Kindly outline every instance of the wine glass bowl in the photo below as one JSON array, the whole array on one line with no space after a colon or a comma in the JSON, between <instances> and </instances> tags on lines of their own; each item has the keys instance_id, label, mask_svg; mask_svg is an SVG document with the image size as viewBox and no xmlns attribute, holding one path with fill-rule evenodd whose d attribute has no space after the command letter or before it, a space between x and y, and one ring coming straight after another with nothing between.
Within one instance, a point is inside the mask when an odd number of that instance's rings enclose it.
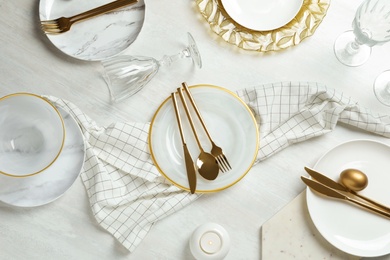
<instances>
[{"instance_id":1,"label":"wine glass bowl","mask_svg":"<svg viewBox=\"0 0 390 260\"><path fill-rule=\"evenodd\" d=\"M371 47L375 45L382 44L386 42L390 41L390 2L385 0L366 0L358 9L352 24L354 33L356 37L358 42L365 44Z\"/></svg>"},{"instance_id":2,"label":"wine glass bowl","mask_svg":"<svg viewBox=\"0 0 390 260\"><path fill-rule=\"evenodd\" d=\"M379 101L383 104L387 106L390 106L390 70L387 70L378 75L374 82L374 91L375 95Z\"/></svg>"},{"instance_id":3,"label":"wine glass bowl","mask_svg":"<svg viewBox=\"0 0 390 260\"><path fill-rule=\"evenodd\" d=\"M140 91L156 74L159 70L161 66L169 66L176 61L183 58L190 58L198 68L202 68L202 60L198 48L194 39L190 33L188 33L188 43L186 47L178 53L173 55L164 55L160 61L152 57L125 55L118 56L102 61L103 69L104 67L103 77L106 82L109 89L111 101L113 103L118 103Z\"/></svg>"},{"instance_id":4,"label":"wine glass bowl","mask_svg":"<svg viewBox=\"0 0 390 260\"><path fill-rule=\"evenodd\" d=\"M345 65L350 66L359 66L365 63L369 58L371 54L371 49L373 46L383 44L390 41L390 0L365 0L359 7L356 12L352 25L353 30L345 32L336 39L334 46L334 51L338 60Z\"/></svg>"}]
</instances>

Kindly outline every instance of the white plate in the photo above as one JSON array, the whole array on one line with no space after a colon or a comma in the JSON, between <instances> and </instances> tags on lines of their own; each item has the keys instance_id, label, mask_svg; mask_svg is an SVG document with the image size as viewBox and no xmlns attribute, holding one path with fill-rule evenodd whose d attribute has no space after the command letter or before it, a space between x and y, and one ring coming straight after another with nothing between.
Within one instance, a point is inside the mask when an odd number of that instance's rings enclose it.
<instances>
[{"instance_id":1,"label":"white plate","mask_svg":"<svg viewBox=\"0 0 390 260\"><path fill-rule=\"evenodd\" d=\"M223 88L209 85L199 85L191 87L191 91L212 137L217 145L222 148L232 167L231 171L224 173L220 172L217 178L212 181L208 181L197 174L197 185L196 192L216 192L227 188L238 182L249 171L255 160L257 155L259 144L259 135L256 121L252 113L245 103L237 96L233 93ZM150 127L149 138L149 146L152 157L155 164L163 176L180 188L185 190L189 190L188 181L184 162L182 145L172 102L170 97L162 103L154 116ZM185 138L194 162L200 153L179 98L178 102L183 125ZM195 122L201 142L205 151L210 151L211 145L198 120L195 113L193 113L193 118ZM189 104L191 111L193 110Z\"/></svg>"},{"instance_id":2,"label":"white plate","mask_svg":"<svg viewBox=\"0 0 390 260\"><path fill-rule=\"evenodd\" d=\"M343 201L330 199L311 191L308 187L307 192L307 203L310 215L316 227L323 237L338 249L350 254L363 257L372 257L385 255L390 253L390 221L384 217L374 214ZM368 187L358 193L362 194L386 205L390 205L389 185L390 181L390 147L382 143L369 140L355 140L337 146L325 154L317 163L314 168L320 172L337 181L342 170L348 168L356 168L362 171L367 175L369 182Z\"/></svg>"},{"instance_id":3,"label":"white plate","mask_svg":"<svg viewBox=\"0 0 390 260\"><path fill-rule=\"evenodd\" d=\"M83 60L93 60L91 61L102 60L113 56L124 50L133 43L141 30L144 21L145 11L144 0L140 0L137 4L132 5L118 9L112 12L89 19L73 25L70 31L60 34L46 34L50 41L59 49L66 54L75 58ZM72 0L40 0L39 13L41 21L55 19L63 16L68 17L91 9L103 5L113 0L96 0L92 1Z\"/></svg>"},{"instance_id":4,"label":"white plate","mask_svg":"<svg viewBox=\"0 0 390 260\"><path fill-rule=\"evenodd\" d=\"M304 0L231 0L221 0L222 5L231 18L239 24L249 29L260 31L267 31L279 28L285 25L295 17L301 8Z\"/></svg>"},{"instance_id":5,"label":"white plate","mask_svg":"<svg viewBox=\"0 0 390 260\"><path fill-rule=\"evenodd\" d=\"M0 175L0 200L8 204L21 207L33 207L43 205L51 202L57 199L67 191L78 177L83 166L85 155L85 145L83 136L78 125L71 115L61 108L57 108L63 117L66 131L65 143L62 151L58 158L49 168L38 174L30 177L22 178L18 178L2 175Z\"/></svg>"}]
</instances>

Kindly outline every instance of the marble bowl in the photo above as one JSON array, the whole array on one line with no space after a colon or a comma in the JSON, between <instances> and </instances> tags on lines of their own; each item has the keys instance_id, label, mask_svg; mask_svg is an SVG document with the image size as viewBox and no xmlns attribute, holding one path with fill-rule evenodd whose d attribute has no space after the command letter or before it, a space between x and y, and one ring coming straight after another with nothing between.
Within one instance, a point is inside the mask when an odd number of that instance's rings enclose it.
<instances>
[{"instance_id":1,"label":"marble bowl","mask_svg":"<svg viewBox=\"0 0 390 260\"><path fill-rule=\"evenodd\" d=\"M15 93L0 98L0 173L14 177L25 177L37 174L48 168L57 158L62 150L65 139L65 129L63 120L58 110L47 100L37 95L29 93Z\"/></svg>"}]
</instances>

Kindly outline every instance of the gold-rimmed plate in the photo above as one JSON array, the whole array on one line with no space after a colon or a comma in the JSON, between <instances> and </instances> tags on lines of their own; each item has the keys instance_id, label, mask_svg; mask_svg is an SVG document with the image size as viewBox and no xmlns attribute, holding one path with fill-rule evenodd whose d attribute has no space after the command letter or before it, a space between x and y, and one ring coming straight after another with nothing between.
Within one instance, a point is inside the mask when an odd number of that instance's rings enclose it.
<instances>
[{"instance_id":1,"label":"gold-rimmed plate","mask_svg":"<svg viewBox=\"0 0 390 260\"><path fill-rule=\"evenodd\" d=\"M304 0L301 8L297 15L287 24L274 30L266 31L259 31L246 28L235 22L226 12L222 5L221 0L196 0L199 11L209 24L211 29L224 40L229 43L237 46L243 49L261 52L276 51L282 50L299 44L302 40L314 34L315 31L325 16L330 4L330 0Z\"/></svg>"},{"instance_id":2,"label":"gold-rimmed plate","mask_svg":"<svg viewBox=\"0 0 390 260\"><path fill-rule=\"evenodd\" d=\"M232 167L232 170L224 173L220 172L216 180L210 181L203 178L197 173L197 193L214 192L225 189L233 185L242 179L251 168L257 156L259 145L259 134L256 121L251 111L245 103L234 93L226 89L220 87L209 85L198 85L189 87L212 137L217 145L221 146ZM149 135L149 147L154 163L162 175L179 188L189 191L189 187L183 153L182 145L172 102L170 97L163 102L154 115L150 128ZM180 115L182 119L184 134L189 150L194 162L200 153L193 135L188 121L183 108L179 102ZM200 140L205 151L211 150L211 145L198 120L195 120ZM192 118L196 119L196 114L194 113Z\"/></svg>"},{"instance_id":3,"label":"gold-rimmed plate","mask_svg":"<svg viewBox=\"0 0 390 260\"><path fill-rule=\"evenodd\" d=\"M79 176L83 167L86 154L86 148L83 135L78 124L71 114L60 107L57 108L63 119L66 130L66 135L63 149L56 161L51 166L40 173L26 178L15 178L0 174L0 201L13 206L22 207L35 207L44 205L52 202L58 199L70 189Z\"/></svg>"}]
</instances>

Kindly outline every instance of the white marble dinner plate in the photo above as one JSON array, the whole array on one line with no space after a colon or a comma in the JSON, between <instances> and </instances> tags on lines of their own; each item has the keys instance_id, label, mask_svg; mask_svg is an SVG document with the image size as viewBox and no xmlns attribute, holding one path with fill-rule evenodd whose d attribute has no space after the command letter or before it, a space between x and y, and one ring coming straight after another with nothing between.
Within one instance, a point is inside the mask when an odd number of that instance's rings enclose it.
<instances>
[{"instance_id":1,"label":"white marble dinner plate","mask_svg":"<svg viewBox=\"0 0 390 260\"><path fill-rule=\"evenodd\" d=\"M390 253L390 223L389 219L367 211L352 204L342 201L323 196L307 188L307 204L310 215L317 229L327 241L337 248L349 254L364 257L373 257L385 255ZM347 168L356 168L362 171L367 175L369 182L368 186L364 190L359 193L386 205L390 205L389 185L390 181L390 147L382 143L370 140L355 140L336 146L319 159L319 160L313 168L336 181L337 181L341 171Z\"/></svg>"},{"instance_id":2,"label":"white marble dinner plate","mask_svg":"<svg viewBox=\"0 0 390 260\"><path fill-rule=\"evenodd\" d=\"M252 30L261 31L267 31L279 28L290 22L297 14L301 8L304 0L271 0L273 1L265 0L221 0L224 9L233 20L242 26Z\"/></svg>"},{"instance_id":3,"label":"white marble dinner plate","mask_svg":"<svg viewBox=\"0 0 390 260\"><path fill-rule=\"evenodd\" d=\"M212 181L206 180L197 173L197 185L196 192L216 192L227 188L233 185L243 178L250 169L256 158L259 145L259 135L256 120L247 105L234 93L224 88L208 85L198 85L190 87L191 91L210 133L216 144L222 148L232 167L230 171L224 173L220 172L217 178ZM149 138L149 147L154 162L161 174L178 187L185 190L189 190L189 186L186 171L183 154L182 144L171 98L170 97L164 101L155 114L150 127ZM200 153L179 98L178 102L184 130L184 134L188 147L194 162ZM197 129L199 137L205 151L210 152L211 145L197 118L195 112L192 116ZM189 102L189 109L194 112Z\"/></svg>"},{"instance_id":4,"label":"white marble dinner plate","mask_svg":"<svg viewBox=\"0 0 390 260\"><path fill-rule=\"evenodd\" d=\"M58 109L63 118L66 131L65 143L61 153L55 162L48 168L39 174L23 178L12 177L4 175L0 175L0 201L14 206L25 207L31 207L40 206L51 202L57 199L65 193L72 185L79 175L84 163L85 153L85 145L83 136L77 123L69 113L59 107Z\"/></svg>"},{"instance_id":5,"label":"white marble dinner plate","mask_svg":"<svg viewBox=\"0 0 390 260\"><path fill-rule=\"evenodd\" d=\"M140 32L144 22L145 10L144 0L139 0L139 2L93 18L74 24L70 30L61 34L46 34L50 41L60 50L68 55L78 59L92 61L103 60L113 56L121 52L131 45L135 40ZM72 0L40 0L39 9L40 21L55 19L63 16L68 17L91 9L113 1L114 0L96 0L92 1Z\"/></svg>"}]
</instances>

